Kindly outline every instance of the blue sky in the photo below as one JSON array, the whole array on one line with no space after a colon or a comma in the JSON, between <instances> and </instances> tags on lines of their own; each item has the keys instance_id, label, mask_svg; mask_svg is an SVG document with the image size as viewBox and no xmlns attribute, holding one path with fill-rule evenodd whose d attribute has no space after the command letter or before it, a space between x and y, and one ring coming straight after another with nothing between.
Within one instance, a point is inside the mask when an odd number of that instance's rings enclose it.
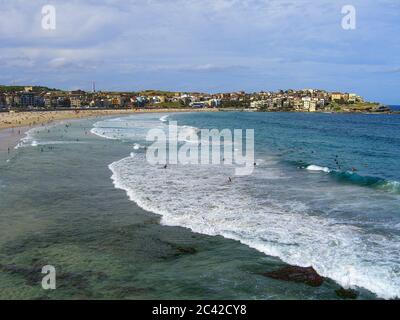
<instances>
[{"instance_id":1,"label":"blue sky","mask_svg":"<svg viewBox=\"0 0 400 320\"><path fill-rule=\"evenodd\" d=\"M96 81L98 89L115 90L164 89L162 90L217 92L242 90L249 91L310 88L356 92L371 100L391 104L400 104L400 0L169 0L46 0L0 0L0 84L40 84L67 89L90 90L92 80ZM41 9L46 3L56 7L57 17L56 31L43 30L41 26ZM357 25L355 30L344 30L340 24L343 17L341 10L344 5L353 5L357 11Z\"/></svg>"}]
</instances>

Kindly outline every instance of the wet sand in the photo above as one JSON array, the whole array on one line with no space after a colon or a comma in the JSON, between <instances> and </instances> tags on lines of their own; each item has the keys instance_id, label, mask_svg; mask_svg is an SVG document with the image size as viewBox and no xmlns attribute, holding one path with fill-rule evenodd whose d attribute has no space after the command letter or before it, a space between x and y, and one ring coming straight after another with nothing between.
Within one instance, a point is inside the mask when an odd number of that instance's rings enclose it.
<instances>
[{"instance_id":1,"label":"wet sand","mask_svg":"<svg viewBox=\"0 0 400 320\"><path fill-rule=\"evenodd\" d=\"M16 128L11 128L0 130L0 156L7 154L12 152L13 148L17 145L21 138L25 137L25 132L29 130L31 128L29 127L20 127Z\"/></svg>"}]
</instances>

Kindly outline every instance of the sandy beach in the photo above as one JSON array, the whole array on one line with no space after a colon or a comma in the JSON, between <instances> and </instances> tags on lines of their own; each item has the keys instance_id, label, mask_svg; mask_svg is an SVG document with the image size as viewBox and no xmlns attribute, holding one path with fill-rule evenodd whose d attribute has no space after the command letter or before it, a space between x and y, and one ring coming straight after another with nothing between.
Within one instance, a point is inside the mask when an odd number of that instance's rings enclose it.
<instances>
[{"instance_id":1,"label":"sandy beach","mask_svg":"<svg viewBox=\"0 0 400 320\"><path fill-rule=\"evenodd\" d=\"M205 112L218 111L215 109L144 109L129 109L125 110L78 110L56 111L21 112L8 113L10 112L0 113L0 130L8 128L23 127L25 126L30 127L48 123L59 120L73 119L90 117L114 115L138 113L175 112Z\"/></svg>"}]
</instances>

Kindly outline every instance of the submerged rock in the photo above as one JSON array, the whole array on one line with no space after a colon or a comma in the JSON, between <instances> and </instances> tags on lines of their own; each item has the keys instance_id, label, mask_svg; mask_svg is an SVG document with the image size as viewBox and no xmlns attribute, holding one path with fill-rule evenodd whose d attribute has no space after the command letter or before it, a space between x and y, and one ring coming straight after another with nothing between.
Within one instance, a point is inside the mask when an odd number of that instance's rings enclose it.
<instances>
[{"instance_id":1,"label":"submerged rock","mask_svg":"<svg viewBox=\"0 0 400 320\"><path fill-rule=\"evenodd\" d=\"M197 253L197 250L195 248L187 247L178 247L177 249L180 254L193 254Z\"/></svg>"},{"instance_id":2,"label":"submerged rock","mask_svg":"<svg viewBox=\"0 0 400 320\"><path fill-rule=\"evenodd\" d=\"M148 290L143 288L131 287L124 287L117 289L114 293L115 297L119 299L125 299L130 297L139 296L146 293Z\"/></svg>"},{"instance_id":3,"label":"submerged rock","mask_svg":"<svg viewBox=\"0 0 400 320\"><path fill-rule=\"evenodd\" d=\"M16 274L21 276L27 280L28 284L33 285L39 283L43 277L41 273L41 268L33 267L23 267L12 264L10 265L4 265L0 264L0 271L7 272L12 274Z\"/></svg>"},{"instance_id":4,"label":"submerged rock","mask_svg":"<svg viewBox=\"0 0 400 320\"><path fill-rule=\"evenodd\" d=\"M306 267L288 266L275 271L264 273L261 275L268 277L279 280L297 282L306 284L313 287L318 287L322 285L325 279L319 275L312 267Z\"/></svg>"},{"instance_id":5,"label":"submerged rock","mask_svg":"<svg viewBox=\"0 0 400 320\"><path fill-rule=\"evenodd\" d=\"M341 289L339 289L335 291L338 297L345 299L353 299L353 300L358 298L358 294L355 290L349 289L339 288Z\"/></svg>"}]
</instances>

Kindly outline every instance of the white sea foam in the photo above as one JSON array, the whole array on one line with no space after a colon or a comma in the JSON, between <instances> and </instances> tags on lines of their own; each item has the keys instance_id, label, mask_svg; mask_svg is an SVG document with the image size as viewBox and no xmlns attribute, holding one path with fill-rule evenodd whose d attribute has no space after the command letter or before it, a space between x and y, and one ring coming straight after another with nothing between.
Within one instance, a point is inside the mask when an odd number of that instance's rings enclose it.
<instances>
[{"instance_id":1,"label":"white sea foam","mask_svg":"<svg viewBox=\"0 0 400 320\"><path fill-rule=\"evenodd\" d=\"M187 227L196 232L211 235L219 235L239 241L268 255L279 257L288 263L305 267L312 265L321 275L332 278L344 286L357 286L366 288L384 298L392 298L400 295L400 279L389 262L390 254L396 255L400 248L399 243L383 236L376 238L351 225L339 223L332 219L307 215L307 205L296 203L282 205L257 193L249 183L239 178L231 185L227 180L227 174L221 166L199 168L198 166L171 167L167 170L147 165L142 154L132 158L127 158L110 165L115 186L126 191L130 199L145 209L162 215L162 223L166 225ZM249 195L249 190L255 193Z\"/></svg>"},{"instance_id":2,"label":"white sea foam","mask_svg":"<svg viewBox=\"0 0 400 320\"><path fill-rule=\"evenodd\" d=\"M156 129L167 130L168 126L167 121L159 121L162 120L150 115L143 115L142 118L138 117L133 117L119 118L97 122L91 130L91 133L107 139L116 140L145 140L147 134L149 129ZM197 142L189 138L199 135L199 129L191 126L178 126L178 132L177 139L174 137L170 137L171 142L177 141L178 142L186 142L190 143ZM161 117L165 120L169 115Z\"/></svg>"},{"instance_id":3,"label":"white sea foam","mask_svg":"<svg viewBox=\"0 0 400 320\"><path fill-rule=\"evenodd\" d=\"M323 167L315 165L311 165L306 168L306 169L310 171L318 171L328 173L332 172L331 171L331 169L327 167Z\"/></svg>"},{"instance_id":4,"label":"white sea foam","mask_svg":"<svg viewBox=\"0 0 400 320\"><path fill-rule=\"evenodd\" d=\"M15 149L23 148L28 147L36 147L40 145L53 144L57 144L70 143L66 141L39 141L37 138L37 134L41 133L41 132L49 130L54 127L58 125L62 125L65 121L59 121L61 122L50 124L43 126L35 127L25 132L24 135L25 135L14 148Z\"/></svg>"},{"instance_id":5,"label":"white sea foam","mask_svg":"<svg viewBox=\"0 0 400 320\"><path fill-rule=\"evenodd\" d=\"M16 149L27 147L34 147L52 145L76 144L82 144L86 142L76 141L54 141L48 140L50 141L44 140L38 140L35 136L34 134L38 132L37 129L33 131L28 133L27 133L26 137L21 139L19 143L15 146L15 150Z\"/></svg>"},{"instance_id":6,"label":"white sea foam","mask_svg":"<svg viewBox=\"0 0 400 320\"><path fill-rule=\"evenodd\" d=\"M387 181L384 183L379 188L381 189L390 192L395 193L399 193L400 191L400 182L396 181Z\"/></svg>"},{"instance_id":7,"label":"white sea foam","mask_svg":"<svg viewBox=\"0 0 400 320\"><path fill-rule=\"evenodd\" d=\"M228 181L232 168L224 165L194 165L178 166L170 165L167 170L147 163L144 154L136 153L129 157L113 163L109 166L115 187L126 191L130 199L146 210L162 215L162 223L166 225L187 227L196 232L209 235L218 235L238 241L268 255L275 256L290 264L302 266L313 266L319 274L333 279L345 287L363 287L383 298L400 297L400 276L399 265L400 239L396 234L386 235L365 230L358 224L324 215L313 214L308 204L300 199L302 193L312 192L323 200L324 193L320 190L304 190L298 180L293 184L289 172L282 170L275 158L265 158L256 169L254 176L234 178L232 182ZM311 171L330 172L328 168L316 166L307 169ZM283 195L298 191L298 196L283 199ZM340 194L326 193L326 199L336 199ZM351 193L338 188L339 192L343 192L342 198L348 200L347 195ZM357 204L345 202L350 207Z\"/></svg>"},{"instance_id":8,"label":"white sea foam","mask_svg":"<svg viewBox=\"0 0 400 320\"><path fill-rule=\"evenodd\" d=\"M98 128L92 128L90 132L92 132L91 133L104 138L112 140L118 140L118 138L119 137L108 134L103 130Z\"/></svg>"},{"instance_id":9,"label":"white sea foam","mask_svg":"<svg viewBox=\"0 0 400 320\"><path fill-rule=\"evenodd\" d=\"M107 139L116 140L125 140L134 141L145 140L148 132L149 128L154 128L165 129L166 124L162 122L157 118L151 115L146 114L141 117L129 116L131 117L118 118L101 121L94 124L94 128L92 128L91 133Z\"/></svg>"},{"instance_id":10,"label":"white sea foam","mask_svg":"<svg viewBox=\"0 0 400 320\"><path fill-rule=\"evenodd\" d=\"M163 116L159 119L161 122L167 122L169 117L169 115L165 115Z\"/></svg>"},{"instance_id":11,"label":"white sea foam","mask_svg":"<svg viewBox=\"0 0 400 320\"><path fill-rule=\"evenodd\" d=\"M43 129L41 128L34 128L25 132L25 137L22 138L19 142L14 148L15 149L17 149L29 146L35 146L36 142L34 139L34 133L39 131Z\"/></svg>"}]
</instances>

